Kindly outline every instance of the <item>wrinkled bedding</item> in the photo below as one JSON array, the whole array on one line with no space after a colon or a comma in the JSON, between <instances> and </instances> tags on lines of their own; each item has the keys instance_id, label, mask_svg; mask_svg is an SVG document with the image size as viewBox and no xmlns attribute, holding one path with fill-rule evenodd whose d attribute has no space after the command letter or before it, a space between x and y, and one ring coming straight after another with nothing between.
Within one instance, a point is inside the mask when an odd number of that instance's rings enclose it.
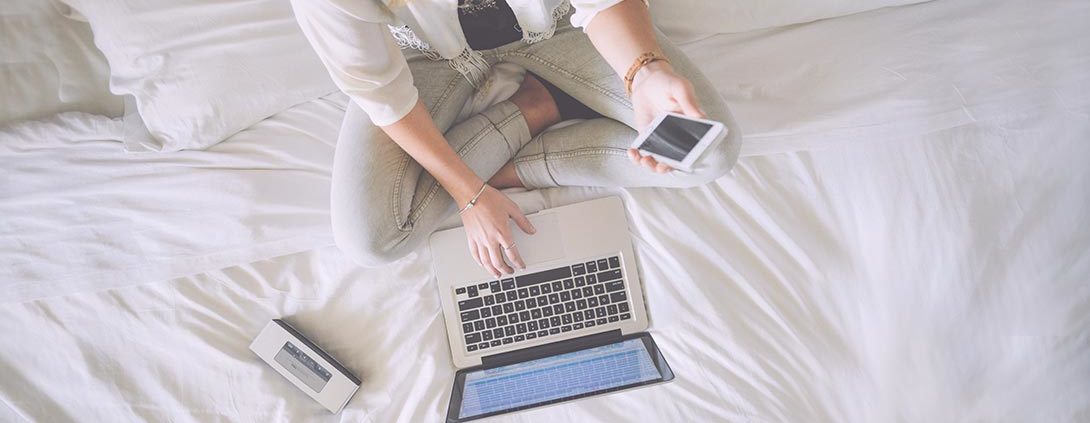
<instances>
[{"instance_id":1,"label":"wrinkled bedding","mask_svg":"<svg viewBox=\"0 0 1090 423\"><path fill-rule=\"evenodd\" d=\"M0 82L0 125L33 119L43 119L60 112L79 111L110 116L120 116L123 111L123 100L109 92L107 83L109 69L104 56L94 46L90 27L75 13L55 0L7 0L0 7Z\"/></svg>"},{"instance_id":2,"label":"wrinkled bedding","mask_svg":"<svg viewBox=\"0 0 1090 423\"><path fill-rule=\"evenodd\" d=\"M743 156L732 175L702 188L614 190L568 188L511 194L528 211L608 195L621 195L627 209L655 337L678 377L670 384L497 418L501 421L727 421L1084 421L1090 417L1090 195L1090 110L1088 6L1079 2L941 0L784 28L712 37L683 46L720 86L746 132ZM0 421L439 421L444 414L453 371L426 247L385 268L360 269L331 245L328 221L329 167L345 99L337 94L288 109L206 151L141 155L121 151L122 120L78 111L0 128L0 334ZM285 317L362 377L364 384L344 412L332 416L258 361L245 347L268 319Z\"/></svg>"},{"instance_id":3,"label":"wrinkled bedding","mask_svg":"<svg viewBox=\"0 0 1090 423\"><path fill-rule=\"evenodd\" d=\"M503 421L623 421L636 414L652 421L1079 421L1090 412L1090 360L1086 356L1090 265L1090 230L1086 223L1090 176L1080 162L1090 152L1080 138L1090 127L1053 121L1055 129L1037 130L969 125L907 142L890 142L743 158L734 177L694 190L551 190L520 202L539 208L604 195L622 195L628 211L651 318L651 330L678 377L671 384L505 417ZM0 333L22 335L0 347L0 394L11 420L131 421L440 421L453 372L426 248L386 268L360 269L333 247L326 247L164 281L0 306ZM247 350L249 340L271 318L284 316L363 377L363 387L341 415L332 416L268 369Z\"/></svg>"}]
</instances>

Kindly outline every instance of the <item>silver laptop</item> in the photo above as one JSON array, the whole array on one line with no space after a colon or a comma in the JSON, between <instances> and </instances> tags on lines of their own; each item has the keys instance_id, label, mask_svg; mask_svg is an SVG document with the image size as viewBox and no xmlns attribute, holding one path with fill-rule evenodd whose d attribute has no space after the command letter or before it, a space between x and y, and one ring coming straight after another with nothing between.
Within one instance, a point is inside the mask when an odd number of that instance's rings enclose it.
<instances>
[{"instance_id":1,"label":"silver laptop","mask_svg":"<svg viewBox=\"0 0 1090 423\"><path fill-rule=\"evenodd\" d=\"M673 379L673 375L648 333L641 333L649 326L623 204L616 196L541 211L527 216L537 230L535 235L527 235L512 224L512 232L527 269L496 278L477 265L469 253L463 227L437 232L430 238L433 260L453 361L458 369L447 421L459 422Z\"/></svg>"}]
</instances>

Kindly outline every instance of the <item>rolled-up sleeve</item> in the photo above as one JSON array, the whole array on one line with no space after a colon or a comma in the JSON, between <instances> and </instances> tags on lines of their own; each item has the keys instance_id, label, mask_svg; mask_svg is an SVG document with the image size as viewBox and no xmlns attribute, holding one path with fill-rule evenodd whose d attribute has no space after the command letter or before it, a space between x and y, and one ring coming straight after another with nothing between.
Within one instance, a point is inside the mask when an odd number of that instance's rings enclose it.
<instances>
[{"instance_id":1,"label":"rolled-up sleeve","mask_svg":"<svg viewBox=\"0 0 1090 423\"><path fill-rule=\"evenodd\" d=\"M584 32L589 24L598 13L619 3L625 0L571 0L570 3L575 9L575 13L572 14L571 20L571 24L575 27L583 28ZM646 6L649 0L643 0Z\"/></svg>"},{"instance_id":2,"label":"rolled-up sleeve","mask_svg":"<svg viewBox=\"0 0 1090 423\"><path fill-rule=\"evenodd\" d=\"M362 109L366 112L375 125L383 126L395 123L409 113L418 100L418 93L411 73L404 57L385 24L377 23L378 19L367 20L366 11L350 10L332 0L291 0L292 5L298 22L304 34L327 69L334 83Z\"/></svg>"}]
</instances>

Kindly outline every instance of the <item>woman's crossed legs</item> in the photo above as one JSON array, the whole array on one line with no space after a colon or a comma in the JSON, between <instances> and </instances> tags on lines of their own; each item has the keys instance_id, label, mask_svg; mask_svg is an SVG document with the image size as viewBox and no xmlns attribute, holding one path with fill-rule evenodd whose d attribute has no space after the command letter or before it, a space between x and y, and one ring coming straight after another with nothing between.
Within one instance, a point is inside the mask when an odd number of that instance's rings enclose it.
<instances>
[{"instance_id":1,"label":"woman's crossed legs","mask_svg":"<svg viewBox=\"0 0 1090 423\"><path fill-rule=\"evenodd\" d=\"M483 53L490 62L505 61L516 63L556 86L603 116L537 134L556 119L555 106L542 99L541 90L530 82L520 89L521 94L460 122L454 122L462 106L474 92L473 87L443 61L431 61L418 54L409 54L409 63L422 101L454 150L483 179L491 178L506 165L513 168L518 182L530 189L559 186L686 187L703 185L727 173L737 157L741 136L726 105L709 80L661 34L658 39L677 72L690 80L708 117L725 123L730 132L726 138L708 150L691 173L658 174L632 163L626 150L638 133L632 127L632 107L624 93L622 82L599 55L583 32L563 24L552 38L535 44L516 43ZM420 245L436 228L459 208L435 180L379 128L356 106L350 103L338 141L333 172L331 215L336 243L358 263L377 266L400 258ZM507 172L499 186L511 186L513 181Z\"/></svg>"}]
</instances>

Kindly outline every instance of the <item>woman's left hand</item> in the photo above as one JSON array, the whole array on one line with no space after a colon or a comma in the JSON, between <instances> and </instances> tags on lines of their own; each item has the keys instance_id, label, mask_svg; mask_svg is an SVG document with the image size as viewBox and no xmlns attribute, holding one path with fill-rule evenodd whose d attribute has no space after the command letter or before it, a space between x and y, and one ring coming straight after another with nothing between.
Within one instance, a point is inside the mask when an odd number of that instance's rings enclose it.
<instances>
[{"instance_id":1,"label":"woman's left hand","mask_svg":"<svg viewBox=\"0 0 1090 423\"><path fill-rule=\"evenodd\" d=\"M700 108L691 83L683 77L675 73L671 65L664 61L656 61L645 66L637 74L633 82L632 99L636 127L641 129L641 133L646 130L654 118L666 112L674 112L697 118L704 118L705 114ZM666 173L673 170L670 166L657 162L653 157L641 155L637 149L631 147L628 152L630 158L636 163L658 173Z\"/></svg>"}]
</instances>

